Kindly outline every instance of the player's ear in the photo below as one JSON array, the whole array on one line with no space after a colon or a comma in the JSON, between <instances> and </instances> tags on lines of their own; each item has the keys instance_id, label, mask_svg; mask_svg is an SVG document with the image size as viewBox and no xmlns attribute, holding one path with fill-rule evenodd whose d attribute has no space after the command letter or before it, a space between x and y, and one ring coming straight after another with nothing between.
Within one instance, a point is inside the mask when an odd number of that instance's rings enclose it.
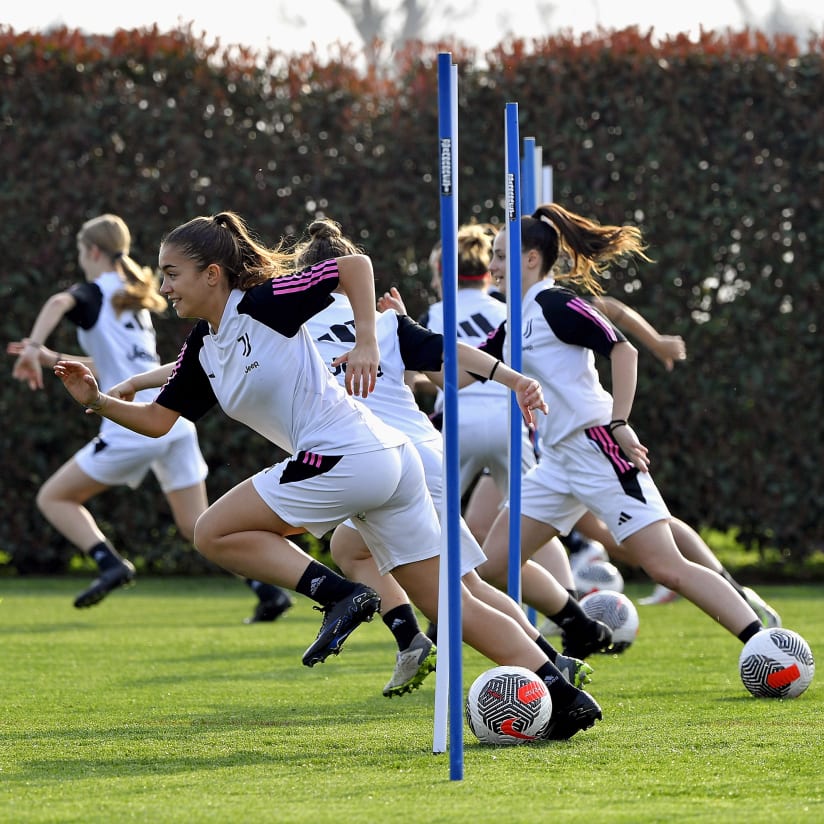
<instances>
[{"instance_id":1,"label":"player's ear","mask_svg":"<svg viewBox=\"0 0 824 824\"><path fill-rule=\"evenodd\" d=\"M221 268L219 264L214 263L208 265L206 269L206 275L207 283L211 286L216 285L220 280L222 272Z\"/></svg>"}]
</instances>

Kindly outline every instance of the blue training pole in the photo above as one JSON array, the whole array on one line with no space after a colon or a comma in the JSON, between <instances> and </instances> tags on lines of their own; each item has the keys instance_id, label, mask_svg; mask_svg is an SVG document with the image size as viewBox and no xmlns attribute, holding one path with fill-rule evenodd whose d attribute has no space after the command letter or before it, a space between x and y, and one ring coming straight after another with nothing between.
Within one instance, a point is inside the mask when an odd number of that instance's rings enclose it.
<instances>
[{"instance_id":1,"label":"blue training pole","mask_svg":"<svg viewBox=\"0 0 824 824\"><path fill-rule=\"evenodd\" d=\"M444 321L444 511L442 515L442 528L446 536L446 551L448 619L447 677L448 681L450 780L463 779L463 706L460 553L460 510L458 424L457 307L457 124L457 66L453 65L450 53L440 53L438 59L439 147L442 264L442 286ZM442 633L444 613L439 606L439 647ZM438 680L445 662L439 650ZM444 751L435 746L434 751Z\"/></svg>"},{"instance_id":2,"label":"blue training pole","mask_svg":"<svg viewBox=\"0 0 824 824\"><path fill-rule=\"evenodd\" d=\"M521 325L522 307L521 284L521 196L520 189L518 103L506 103L505 110L505 199L506 206L505 225L507 245L506 287L507 301L507 361L511 368L521 371ZM508 593L516 602L521 603L521 536L520 523L521 501L522 427L521 413L514 394L510 392L510 403L509 542Z\"/></svg>"}]
</instances>

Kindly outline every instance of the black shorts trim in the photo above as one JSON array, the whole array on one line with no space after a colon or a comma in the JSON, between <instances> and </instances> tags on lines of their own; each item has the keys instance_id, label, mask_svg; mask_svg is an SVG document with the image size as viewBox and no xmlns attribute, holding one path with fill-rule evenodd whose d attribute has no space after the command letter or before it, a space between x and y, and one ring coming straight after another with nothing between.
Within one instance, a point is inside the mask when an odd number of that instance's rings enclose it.
<instances>
[{"instance_id":1,"label":"black shorts trim","mask_svg":"<svg viewBox=\"0 0 824 824\"><path fill-rule=\"evenodd\" d=\"M278 483L285 484L302 481L323 474L331 469L341 460L342 456L323 456L313 452L301 451L294 456L287 464L282 473Z\"/></svg>"},{"instance_id":2,"label":"black shorts trim","mask_svg":"<svg viewBox=\"0 0 824 824\"><path fill-rule=\"evenodd\" d=\"M595 426L585 430L585 436L596 445L612 467L625 494L645 504L647 503L638 481L638 470L627 457L620 447L607 426Z\"/></svg>"}]
</instances>

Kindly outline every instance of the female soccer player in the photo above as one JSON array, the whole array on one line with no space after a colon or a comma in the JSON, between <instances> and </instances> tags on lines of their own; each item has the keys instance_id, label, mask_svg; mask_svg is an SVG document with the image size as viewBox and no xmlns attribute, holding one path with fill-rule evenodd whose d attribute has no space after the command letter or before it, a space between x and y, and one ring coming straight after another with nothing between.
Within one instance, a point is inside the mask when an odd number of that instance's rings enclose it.
<instances>
[{"instance_id":1,"label":"female soccer player","mask_svg":"<svg viewBox=\"0 0 824 824\"><path fill-rule=\"evenodd\" d=\"M75 608L89 607L101 601L110 591L133 582L136 568L111 545L84 504L116 484L137 487L150 469L155 473L182 537L191 541L197 516L206 509L205 478L208 470L199 448L194 425L183 419L158 440L144 436L104 419L96 438L82 448L40 487L36 503L47 520L67 539L96 562L100 574L74 601ZM78 261L86 280L51 296L40 310L29 335L17 349L12 343L8 351L20 351L11 374L34 390L43 389L41 359L51 353L43 345L64 317L77 326L79 342L102 385L111 386L134 373L136 367L160 364L150 312L163 312L167 305L158 291L152 271L141 266L129 256L131 240L128 226L119 216L105 213L84 223L77 234ZM58 354L51 352L53 366Z\"/></svg>"},{"instance_id":2,"label":"female soccer player","mask_svg":"<svg viewBox=\"0 0 824 824\"><path fill-rule=\"evenodd\" d=\"M649 473L649 453L629 423L636 383L637 350L592 305L571 291L555 285L550 274L561 249L567 253L572 264L566 278L597 294L600 290L597 276L611 261L628 254L646 259L641 233L634 227L603 226L550 203L521 220L521 263L523 296L522 343L524 371L540 380L552 412L540 420L541 461L523 478L521 529L523 558L528 558L551 537L568 532L588 508L603 521L625 549L630 562L642 567L655 580L685 596L744 642L762 627L757 615L722 576L684 558L676 546L670 526L670 514ZM506 580L508 509L497 517L484 548L489 559L480 572L496 583ZM559 599L538 604L542 592L528 591L524 580L524 600L554 618L561 604ZM595 352L611 360L612 396L602 387L594 362ZM506 261L506 234L496 236L493 277ZM503 324L483 348L493 354L502 355L506 331ZM574 643L565 643L564 653L584 658ZM563 613L557 623L564 627Z\"/></svg>"},{"instance_id":3,"label":"female soccer player","mask_svg":"<svg viewBox=\"0 0 824 824\"><path fill-rule=\"evenodd\" d=\"M404 379L405 370L423 370L435 383L442 384L443 337L419 325L405 315L390 311L380 315L376 322L381 358L380 372L375 391L362 401L387 423L407 434L421 456L425 470L427 486L439 513L443 494L443 444L441 435L417 405L413 394ZM331 540L331 550L335 561L348 577L366 582L380 593L382 604L382 619L395 637L399 649L394 673L382 692L388 697L402 694L418 687L435 665L434 643L420 630L407 595L390 575L380 576L366 545L352 520L348 520L336 528ZM460 523L462 555L466 560L463 581L475 596L515 619L546 653L570 683L581 686L587 679L592 667L579 660L560 656L529 622L521 609L509 596L482 580L474 568L484 558L481 549L462 518ZM327 364L331 364L347 351L352 341L352 309L345 295L336 290L331 305L307 321L306 326ZM339 224L327 219L313 221L308 230L309 239L298 247L298 264L302 269L330 258L359 252L354 243L343 235ZM471 348L459 341L458 352L459 366L464 358L474 355ZM512 375L495 376L508 397L507 381L511 383ZM462 386L474 383L476 377L464 372L459 381ZM330 367L341 383L345 372L339 367ZM493 360L484 365L487 372L495 365ZM585 623L593 622L584 616Z\"/></svg>"},{"instance_id":4,"label":"female soccer player","mask_svg":"<svg viewBox=\"0 0 824 824\"><path fill-rule=\"evenodd\" d=\"M419 455L406 436L386 425L346 392L366 396L374 389L379 367L373 273L369 258L350 254L290 275L291 258L279 249L269 249L256 240L236 213L222 212L212 217L198 217L172 230L161 243L158 262L164 277L161 290L182 317L200 318L185 343L171 377L152 403L129 403L102 393L90 371L80 363L60 361L54 369L70 393L90 410L150 436L164 434L182 414L194 420L217 404L230 416L245 423L293 455L241 483L209 507L195 525L195 545L204 555L237 574L291 588L321 603L325 616L318 637L303 656L308 667L339 651L344 639L379 608L379 597L370 587L349 582L315 561L288 540L288 536L307 530L320 537L352 515L382 573L391 571L419 608L433 620L437 614L440 531ZM603 713L592 697L568 683L544 653L513 619L477 600L462 587L463 639L496 663L529 667L546 681L557 707L545 737L562 740L592 726ZM349 298L354 318L355 345L346 356L345 392L325 366L303 323L329 303L329 293L340 284ZM533 408L544 408L538 385L527 380L518 395L522 410L531 420Z\"/></svg>"}]
</instances>

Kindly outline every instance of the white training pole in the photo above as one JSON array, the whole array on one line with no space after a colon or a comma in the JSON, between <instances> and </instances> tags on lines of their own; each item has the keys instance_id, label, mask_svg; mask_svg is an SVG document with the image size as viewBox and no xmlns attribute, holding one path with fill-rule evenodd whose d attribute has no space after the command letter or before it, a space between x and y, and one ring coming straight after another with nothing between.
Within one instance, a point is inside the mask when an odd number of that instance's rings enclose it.
<instances>
[{"instance_id":1,"label":"white training pole","mask_svg":"<svg viewBox=\"0 0 824 824\"><path fill-rule=\"evenodd\" d=\"M542 203L553 203L553 167L550 165L544 165L542 168Z\"/></svg>"}]
</instances>

